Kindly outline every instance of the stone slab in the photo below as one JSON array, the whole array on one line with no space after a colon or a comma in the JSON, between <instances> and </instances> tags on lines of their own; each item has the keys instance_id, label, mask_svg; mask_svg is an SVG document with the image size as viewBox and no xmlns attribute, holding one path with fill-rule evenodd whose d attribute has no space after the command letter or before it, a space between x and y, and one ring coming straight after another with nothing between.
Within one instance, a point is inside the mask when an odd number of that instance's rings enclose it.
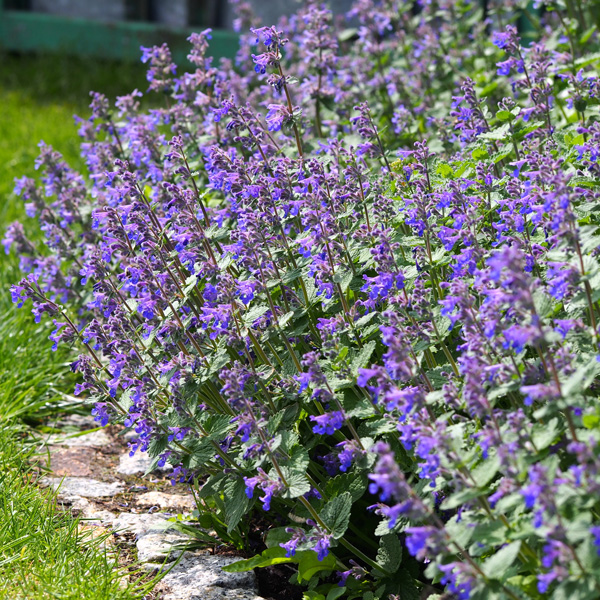
<instances>
[{"instance_id":1,"label":"stone slab","mask_svg":"<svg viewBox=\"0 0 600 600\"><path fill-rule=\"evenodd\" d=\"M94 448L107 447L111 445L111 440L106 431L101 429L83 435L71 434L54 434L50 435L47 441L48 445L52 445L72 447L92 447Z\"/></svg>"},{"instance_id":2,"label":"stone slab","mask_svg":"<svg viewBox=\"0 0 600 600\"><path fill-rule=\"evenodd\" d=\"M189 511L194 511L196 507L192 495L170 494L154 491L141 494L136 497L136 503L141 506L145 506L152 507L156 506L162 509L173 509L182 508Z\"/></svg>"},{"instance_id":3,"label":"stone slab","mask_svg":"<svg viewBox=\"0 0 600 600\"><path fill-rule=\"evenodd\" d=\"M61 448L51 453L51 469L56 476L87 477L92 476L92 471L90 467L96 453L93 448L85 447L77 447L73 448Z\"/></svg>"},{"instance_id":4,"label":"stone slab","mask_svg":"<svg viewBox=\"0 0 600 600\"><path fill-rule=\"evenodd\" d=\"M97 428L99 423L95 421L93 416L90 414L83 415L75 414L69 414L60 419L54 426L59 429L73 428L82 431Z\"/></svg>"},{"instance_id":5,"label":"stone slab","mask_svg":"<svg viewBox=\"0 0 600 600\"><path fill-rule=\"evenodd\" d=\"M160 513L143 513L139 514L133 513L122 513L112 522L113 529L118 533L132 533L136 535L136 543L138 558L141 562L163 562L166 558L169 562L179 557L181 552L173 549L174 544L188 541L189 537L173 531L169 526L168 516Z\"/></svg>"},{"instance_id":6,"label":"stone slab","mask_svg":"<svg viewBox=\"0 0 600 600\"><path fill-rule=\"evenodd\" d=\"M111 525L115 518L115 514L107 510L98 507L92 502L86 498L75 496L73 496L68 502L71 513L85 520L90 524L97 524L106 527Z\"/></svg>"},{"instance_id":7,"label":"stone slab","mask_svg":"<svg viewBox=\"0 0 600 600\"><path fill-rule=\"evenodd\" d=\"M222 570L223 566L236 562L241 558L213 555L203 552L185 552L179 563L161 580L160 588L165 591L164 600L214 600L218 599L241 600L262 600L256 593L256 579L253 572L233 573L228 573Z\"/></svg>"},{"instance_id":8,"label":"stone slab","mask_svg":"<svg viewBox=\"0 0 600 600\"><path fill-rule=\"evenodd\" d=\"M205 589L194 588L193 586L175 584L175 586L161 596L161 600L264 600L262 597L257 595L254 591L245 589L226 589L217 587Z\"/></svg>"},{"instance_id":9,"label":"stone slab","mask_svg":"<svg viewBox=\"0 0 600 600\"><path fill-rule=\"evenodd\" d=\"M111 497L123 492L124 490L123 486L116 482L108 483L84 477L68 477L62 478L46 477L41 480L42 485L51 486L54 490L58 490L58 494L60 498L80 497L89 498L94 498Z\"/></svg>"},{"instance_id":10,"label":"stone slab","mask_svg":"<svg viewBox=\"0 0 600 600\"><path fill-rule=\"evenodd\" d=\"M120 456L119 460L119 464L117 468L117 473L130 476L137 475L144 475L148 470L152 462L152 459L147 453L137 452L131 457L128 452ZM155 470L159 471L166 471L172 469L172 465L164 465L166 466Z\"/></svg>"},{"instance_id":11,"label":"stone slab","mask_svg":"<svg viewBox=\"0 0 600 600\"><path fill-rule=\"evenodd\" d=\"M113 523L113 528L120 531L139 535L145 532L164 531L168 518L165 514L157 513L151 514L147 513L121 513Z\"/></svg>"}]
</instances>

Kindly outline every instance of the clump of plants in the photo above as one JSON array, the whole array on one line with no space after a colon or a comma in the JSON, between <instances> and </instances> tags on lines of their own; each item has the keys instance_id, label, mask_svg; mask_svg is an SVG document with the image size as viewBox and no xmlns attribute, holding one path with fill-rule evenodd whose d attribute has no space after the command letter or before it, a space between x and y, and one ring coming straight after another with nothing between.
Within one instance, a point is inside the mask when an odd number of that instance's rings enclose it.
<instances>
[{"instance_id":1,"label":"clump of plants","mask_svg":"<svg viewBox=\"0 0 600 600\"><path fill-rule=\"evenodd\" d=\"M235 62L208 58L210 31L191 35L190 70L180 74L166 46L142 49L155 109L143 108L137 90L111 104L99 93L92 94L92 117L79 120L86 174L75 173L52 148L41 145L39 183L25 177L16 183L30 216L38 216L49 253L35 248L18 222L9 228L4 243L20 252L25 278L11 290L16 303L32 302L36 320L45 314L56 324L50 340L82 349L72 368L82 374L76 393L90 399L98 423L120 422L137 433L130 452L149 452L156 465L172 464L173 481L192 485L200 502L213 510L222 534L242 544L253 513L269 524L264 552L229 568L246 569L287 562L298 565L294 580L307 586L305 598L597 598L600 594L600 405L598 396L600 367L600 146L597 2L545 2L533 15L527 2L481 4L465 1L420 3L357 1L347 19L339 23L327 8L311 1L276 27L258 27L246 5L238 5L241 48Z\"/></svg>"}]
</instances>

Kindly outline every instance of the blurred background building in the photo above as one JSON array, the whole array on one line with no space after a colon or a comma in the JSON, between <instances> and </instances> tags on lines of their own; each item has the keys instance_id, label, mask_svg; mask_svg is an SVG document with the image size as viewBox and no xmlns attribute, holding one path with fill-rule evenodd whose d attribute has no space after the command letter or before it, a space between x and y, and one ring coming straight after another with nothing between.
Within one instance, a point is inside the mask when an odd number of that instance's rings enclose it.
<instances>
[{"instance_id":1,"label":"blurred background building","mask_svg":"<svg viewBox=\"0 0 600 600\"><path fill-rule=\"evenodd\" d=\"M22 52L57 53L87 57L135 61L140 59L140 46L150 46L167 42L177 63L185 61L190 47L186 39L190 32L211 27L213 31L210 52L212 56L233 58L238 48L238 36L231 28L236 12L235 5L227 0L0 0L0 50ZM302 0L248 0L265 26L275 24L281 15L290 15L296 11ZM328 4L337 15L349 11L352 0L329 0Z\"/></svg>"},{"instance_id":2,"label":"blurred background building","mask_svg":"<svg viewBox=\"0 0 600 600\"><path fill-rule=\"evenodd\" d=\"M137 21L155 23L172 27L185 28L191 26L199 26L226 29L231 29L231 24L235 16L235 10L227 0L5 0L4 8L10 10L18 10L70 18L79 18L105 22L118 21ZM274 24L280 16L295 12L299 2L295 0L249 0L257 15L267 24ZM352 0L334 0L328 3L335 13L346 12L349 8Z\"/></svg>"}]
</instances>

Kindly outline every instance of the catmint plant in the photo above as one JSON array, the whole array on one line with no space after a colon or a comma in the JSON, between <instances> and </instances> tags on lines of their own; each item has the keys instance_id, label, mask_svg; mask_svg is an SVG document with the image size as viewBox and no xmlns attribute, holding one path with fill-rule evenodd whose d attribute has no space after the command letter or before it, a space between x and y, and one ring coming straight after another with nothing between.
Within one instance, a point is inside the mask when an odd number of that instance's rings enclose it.
<instances>
[{"instance_id":1,"label":"catmint plant","mask_svg":"<svg viewBox=\"0 0 600 600\"><path fill-rule=\"evenodd\" d=\"M67 344L82 352L71 367L81 375L75 392L91 404L98 424L121 423L134 433L129 450L149 453L155 466L172 465L172 482L193 487L200 506L216 511L221 534L242 546L244 529L253 518L269 524L262 553L227 568L239 571L287 561L298 566L293 581L308 585L310 598L596 598L600 593L600 405L600 210L597 30L582 25L596 16L596 2L547 3L536 17L527 3L356 1L346 21L312 0L276 26L260 27L247 5L238 2L240 50L235 61L210 59L210 30L191 35L190 72L176 68L166 45L142 49L150 88L110 101L94 92L89 119L78 119L87 173L75 173L54 149L41 145L39 182L23 177L15 185L29 215L38 217L46 249L37 248L19 222L8 227L3 247L19 252L24 279L12 288L13 301L53 320L52 345ZM533 44L522 40L518 26L526 17L536 30Z\"/></svg>"}]
</instances>

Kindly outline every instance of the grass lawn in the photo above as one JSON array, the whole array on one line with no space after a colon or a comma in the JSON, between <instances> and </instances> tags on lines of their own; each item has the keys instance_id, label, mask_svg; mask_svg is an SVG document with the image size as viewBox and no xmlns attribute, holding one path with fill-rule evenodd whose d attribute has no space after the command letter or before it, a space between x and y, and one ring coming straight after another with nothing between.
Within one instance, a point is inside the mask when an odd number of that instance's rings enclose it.
<instances>
[{"instance_id":1,"label":"grass lawn","mask_svg":"<svg viewBox=\"0 0 600 600\"><path fill-rule=\"evenodd\" d=\"M71 357L65 352L50 353L49 327L35 324L28 308L18 310L12 305L9 292L10 284L20 280L17 258L0 252L0 422L0 600L83 599L98 600L142 598L148 590L134 585L123 586L115 557L102 549L102 541L82 531L77 520L57 510L53 493L39 488L32 483L27 459L34 450L26 428L40 424L42 419L64 410L68 402L65 398L73 389L73 377L68 367ZM112 97L129 92L135 87L146 89L143 66L75 60L67 57L41 57L0 55L0 229L2 235L7 224L15 219L23 220L31 234L37 229L35 223L25 217L20 200L12 195L13 181L16 176L33 175L38 142L42 140L56 147L74 167L81 167L73 115L88 116L89 90L101 91Z\"/></svg>"}]
</instances>

